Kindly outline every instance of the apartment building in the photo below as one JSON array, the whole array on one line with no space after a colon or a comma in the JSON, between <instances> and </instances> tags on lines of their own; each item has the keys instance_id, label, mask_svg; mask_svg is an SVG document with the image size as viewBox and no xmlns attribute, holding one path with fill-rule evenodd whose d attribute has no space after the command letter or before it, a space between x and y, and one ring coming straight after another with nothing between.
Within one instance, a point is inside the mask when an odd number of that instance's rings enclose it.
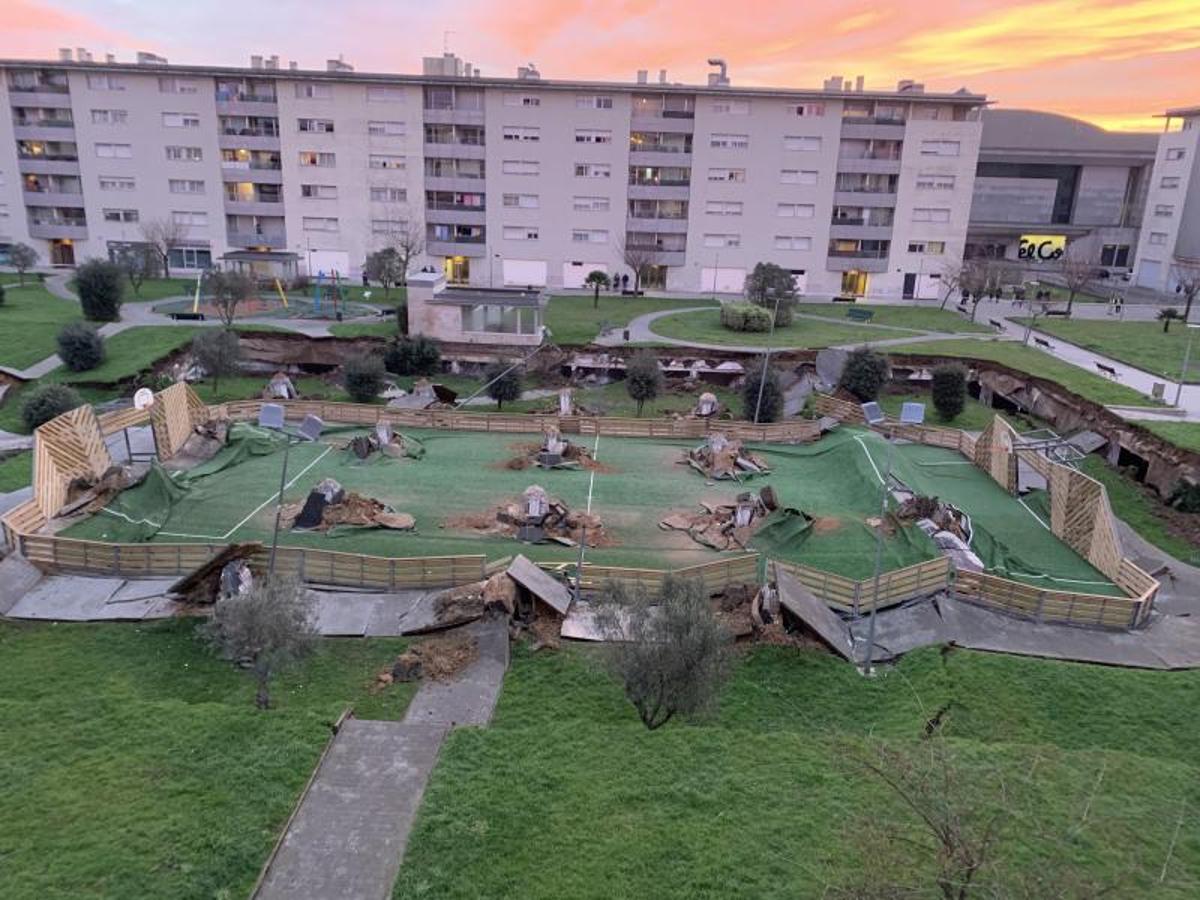
<instances>
[{"instance_id":1,"label":"apartment building","mask_svg":"<svg viewBox=\"0 0 1200 900\"><path fill-rule=\"evenodd\" d=\"M630 83L548 80L527 66L514 78L487 78L451 55L427 59L422 76L358 74L337 60L325 71L304 71L257 57L244 69L171 65L147 53L130 65L65 52L59 62L0 61L0 100L11 112L0 125L0 246L19 240L35 245L45 262L62 265L114 254L139 239L147 223L168 222L178 231L173 263L182 271L233 264L269 274L333 272L355 277L368 253L413 230L424 237L424 252L415 264L442 272L450 283L478 287L578 287L594 268L620 277L640 262L648 288L737 294L754 263L771 260L792 271L800 288L812 295L936 296L939 268L964 254L985 98L971 93L935 94L909 81L890 91L865 90L862 83L833 78L817 91L732 86L722 66L705 85L681 85L641 73Z\"/></svg>"},{"instance_id":2,"label":"apartment building","mask_svg":"<svg viewBox=\"0 0 1200 900\"><path fill-rule=\"evenodd\" d=\"M1164 115L1164 130L1159 137L1146 204L1146 218L1139 242L1135 280L1138 285L1170 293L1176 289L1179 279L1178 264L1186 264L1192 272L1200 263L1200 107L1168 110Z\"/></svg>"}]
</instances>

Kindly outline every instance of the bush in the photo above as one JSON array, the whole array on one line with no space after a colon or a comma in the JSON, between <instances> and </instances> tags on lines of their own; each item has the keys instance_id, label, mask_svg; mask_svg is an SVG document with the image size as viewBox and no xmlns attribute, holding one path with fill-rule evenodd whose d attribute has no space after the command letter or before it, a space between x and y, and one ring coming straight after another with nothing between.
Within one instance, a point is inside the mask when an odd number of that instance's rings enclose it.
<instances>
[{"instance_id":1,"label":"bush","mask_svg":"<svg viewBox=\"0 0 1200 900\"><path fill-rule=\"evenodd\" d=\"M722 327L741 332L756 332L761 333L771 331L772 312L750 303L737 302L723 304L720 313Z\"/></svg>"},{"instance_id":2,"label":"bush","mask_svg":"<svg viewBox=\"0 0 1200 900\"><path fill-rule=\"evenodd\" d=\"M770 307L763 306L773 312L776 328L785 328L793 324L795 309L795 303L791 300L781 300L776 312L773 301Z\"/></svg>"},{"instance_id":3,"label":"bush","mask_svg":"<svg viewBox=\"0 0 1200 900\"><path fill-rule=\"evenodd\" d=\"M1200 484L1187 480L1180 480L1175 486L1167 501L1168 505L1181 512L1192 514L1200 513Z\"/></svg>"},{"instance_id":4,"label":"bush","mask_svg":"<svg viewBox=\"0 0 1200 900\"><path fill-rule=\"evenodd\" d=\"M519 372L508 363L501 361L490 366L485 370L484 377L487 384L486 392L490 399L496 402L498 409L502 409L503 403L518 400L522 392L522 384Z\"/></svg>"},{"instance_id":5,"label":"bush","mask_svg":"<svg viewBox=\"0 0 1200 900\"><path fill-rule=\"evenodd\" d=\"M888 364L884 357L866 348L861 348L849 353L839 384L863 403L876 400L888 377Z\"/></svg>"},{"instance_id":6,"label":"bush","mask_svg":"<svg viewBox=\"0 0 1200 900\"><path fill-rule=\"evenodd\" d=\"M119 265L108 261L96 259L84 263L78 268L75 278L75 284L85 316L88 320L104 322L119 320L120 308L123 299L124 273Z\"/></svg>"},{"instance_id":7,"label":"bush","mask_svg":"<svg viewBox=\"0 0 1200 900\"><path fill-rule=\"evenodd\" d=\"M31 431L46 422L81 405L83 401L80 395L73 389L68 386L59 384L47 384L35 388L28 394L22 406L21 415L26 428Z\"/></svg>"},{"instance_id":8,"label":"bush","mask_svg":"<svg viewBox=\"0 0 1200 900\"><path fill-rule=\"evenodd\" d=\"M237 373L240 354L240 340L238 334L230 330L213 328L201 331L194 336L191 347L193 355L208 377L212 378L214 394L219 390L219 381L222 376L231 375Z\"/></svg>"},{"instance_id":9,"label":"bush","mask_svg":"<svg viewBox=\"0 0 1200 900\"><path fill-rule=\"evenodd\" d=\"M57 337L58 354L67 368L74 372L80 372L94 369L102 363L105 357L104 341L93 326L82 322L68 324L62 328Z\"/></svg>"},{"instance_id":10,"label":"bush","mask_svg":"<svg viewBox=\"0 0 1200 900\"><path fill-rule=\"evenodd\" d=\"M932 373L932 402L941 419L948 422L961 414L965 407L967 394L967 372L962 366L955 364L945 364L935 367Z\"/></svg>"},{"instance_id":11,"label":"bush","mask_svg":"<svg viewBox=\"0 0 1200 900\"><path fill-rule=\"evenodd\" d=\"M343 378L345 389L354 401L362 403L372 402L376 398L383 388L386 371L383 360L379 355L372 353L360 353L348 357L343 366Z\"/></svg>"},{"instance_id":12,"label":"bush","mask_svg":"<svg viewBox=\"0 0 1200 900\"><path fill-rule=\"evenodd\" d=\"M646 401L655 399L662 390L664 379L657 357L649 350L640 350L632 357L627 366L626 375L626 388L629 395L637 404L637 415L641 416Z\"/></svg>"},{"instance_id":13,"label":"bush","mask_svg":"<svg viewBox=\"0 0 1200 900\"><path fill-rule=\"evenodd\" d=\"M4 289L2 285L0 285L0 306L3 306L5 298L5 293Z\"/></svg>"},{"instance_id":14,"label":"bush","mask_svg":"<svg viewBox=\"0 0 1200 900\"><path fill-rule=\"evenodd\" d=\"M745 378L742 389L743 418L749 421L761 423L777 422L782 418L784 402L782 386L777 372L771 368L767 367L765 382L763 382L763 362L756 362L752 366ZM762 385L760 401L760 382Z\"/></svg>"},{"instance_id":15,"label":"bush","mask_svg":"<svg viewBox=\"0 0 1200 900\"><path fill-rule=\"evenodd\" d=\"M419 335L414 337L404 336L390 343L386 348L383 359L386 370L399 375L432 375L440 370L441 362L440 349L436 342L425 336Z\"/></svg>"}]
</instances>

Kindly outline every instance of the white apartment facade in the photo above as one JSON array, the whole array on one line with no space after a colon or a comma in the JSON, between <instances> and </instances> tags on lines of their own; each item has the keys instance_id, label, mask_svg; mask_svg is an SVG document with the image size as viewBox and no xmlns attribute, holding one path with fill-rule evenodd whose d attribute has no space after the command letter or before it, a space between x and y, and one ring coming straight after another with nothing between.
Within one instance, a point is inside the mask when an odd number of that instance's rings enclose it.
<instances>
[{"instance_id":1,"label":"white apartment facade","mask_svg":"<svg viewBox=\"0 0 1200 900\"><path fill-rule=\"evenodd\" d=\"M1177 265L1182 263L1192 268L1200 266L1200 107L1166 111L1164 130L1159 139L1147 198L1144 222L1139 243L1135 281L1139 286L1172 293L1178 284Z\"/></svg>"},{"instance_id":2,"label":"white apartment facade","mask_svg":"<svg viewBox=\"0 0 1200 900\"><path fill-rule=\"evenodd\" d=\"M908 81L885 93L833 78L820 90L742 89L715 75L702 87L660 82L608 83L544 80L528 69L517 78L489 78L434 58L421 76L358 74L337 63L327 71L280 69L272 60L244 69L176 66L149 55L138 63L0 61L0 102L12 113L0 120L0 249L16 240L32 244L46 263L70 265L138 241L147 222L171 221L180 231L172 263L182 271L236 262L265 272L334 272L356 278L367 255L412 227L425 237L425 251L414 265L444 272L449 282L480 287L575 288L592 269L631 277L631 256L643 259L649 288L739 294L747 272L760 260L779 263L808 295L937 296L939 269L963 255L986 98L972 93L933 94Z\"/></svg>"}]
</instances>

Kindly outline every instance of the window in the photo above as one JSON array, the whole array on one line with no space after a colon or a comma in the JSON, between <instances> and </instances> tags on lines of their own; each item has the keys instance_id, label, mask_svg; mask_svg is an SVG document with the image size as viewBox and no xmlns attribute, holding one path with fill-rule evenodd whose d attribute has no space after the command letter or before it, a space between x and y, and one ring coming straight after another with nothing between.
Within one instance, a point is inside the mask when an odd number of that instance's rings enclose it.
<instances>
[{"instance_id":1,"label":"window","mask_svg":"<svg viewBox=\"0 0 1200 900\"><path fill-rule=\"evenodd\" d=\"M329 99L331 96L331 89L330 85L316 82L300 82L295 84L295 95L297 99Z\"/></svg>"},{"instance_id":2,"label":"window","mask_svg":"<svg viewBox=\"0 0 1200 900\"><path fill-rule=\"evenodd\" d=\"M744 183L746 179L746 170L743 168L709 168L707 176L707 180L711 182L723 182Z\"/></svg>"},{"instance_id":3,"label":"window","mask_svg":"<svg viewBox=\"0 0 1200 900\"><path fill-rule=\"evenodd\" d=\"M736 149L741 150L748 149L750 136L743 134L715 133L710 136L710 147L714 149Z\"/></svg>"},{"instance_id":4,"label":"window","mask_svg":"<svg viewBox=\"0 0 1200 900\"><path fill-rule=\"evenodd\" d=\"M1181 181L1180 177L1176 176L1165 176L1161 178L1160 187L1163 189L1175 189L1179 188Z\"/></svg>"},{"instance_id":5,"label":"window","mask_svg":"<svg viewBox=\"0 0 1200 900\"><path fill-rule=\"evenodd\" d=\"M403 88L396 86L368 86L366 93L368 102L403 102L405 98Z\"/></svg>"},{"instance_id":6,"label":"window","mask_svg":"<svg viewBox=\"0 0 1200 900\"><path fill-rule=\"evenodd\" d=\"M733 248L740 247L740 234L716 234L708 233L703 235L703 242L705 247L714 248Z\"/></svg>"},{"instance_id":7,"label":"window","mask_svg":"<svg viewBox=\"0 0 1200 900\"><path fill-rule=\"evenodd\" d=\"M162 115L162 122L164 127L175 127L200 128L200 119L198 114L190 113L182 113L164 112Z\"/></svg>"},{"instance_id":8,"label":"window","mask_svg":"<svg viewBox=\"0 0 1200 900\"><path fill-rule=\"evenodd\" d=\"M198 92L198 84L193 80L169 77L160 77L158 80L158 88L161 93L194 94Z\"/></svg>"},{"instance_id":9,"label":"window","mask_svg":"<svg viewBox=\"0 0 1200 900\"><path fill-rule=\"evenodd\" d=\"M818 172L814 170L805 170L783 169L780 174L780 183L791 184L816 185L818 182Z\"/></svg>"},{"instance_id":10,"label":"window","mask_svg":"<svg viewBox=\"0 0 1200 900\"><path fill-rule=\"evenodd\" d=\"M822 144L821 136L796 136L792 135L784 137L783 142L785 151L814 152L820 151Z\"/></svg>"},{"instance_id":11,"label":"window","mask_svg":"<svg viewBox=\"0 0 1200 900\"><path fill-rule=\"evenodd\" d=\"M812 117L823 117L825 114L825 103L806 103L804 104L797 104L789 107L797 116Z\"/></svg>"},{"instance_id":12,"label":"window","mask_svg":"<svg viewBox=\"0 0 1200 900\"><path fill-rule=\"evenodd\" d=\"M705 213L711 215L718 215L741 216L743 213L743 203L740 201L731 201L712 200L706 201L705 208Z\"/></svg>"},{"instance_id":13,"label":"window","mask_svg":"<svg viewBox=\"0 0 1200 900\"><path fill-rule=\"evenodd\" d=\"M177 225L185 227L208 227L207 212L191 211L172 211L171 216L172 222Z\"/></svg>"},{"instance_id":14,"label":"window","mask_svg":"<svg viewBox=\"0 0 1200 900\"><path fill-rule=\"evenodd\" d=\"M180 146L166 146L165 151L167 160L172 161L198 162L202 160L202 148L198 147Z\"/></svg>"},{"instance_id":15,"label":"window","mask_svg":"<svg viewBox=\"0 0 1200 900\"><path fill-rule=\"evenodd\" d=\"M108 222L125 223L135 223L139 221L139 212L135 209L103 209L102 213L104 221Z\"/></svg>"},{"instance_id":16,"label":"window","mask_svg":"<svg viewBox=\"0 0 1200 900\"><path fill-rule=\"evenodd\" d=\"M181 194L205 194L205 182L202 180L184 179L169 179L168 182L170 193Z\"/></svg>"},{"instance_id":17,"label":"window","mask_svg":"<svg viewBox=\"0 0 1200 900\"><path fill-rule=\"evenodd\" d=\"M393 155L371 154L368 159L369 168L376 169L404 170L406 167L405 157Z\"/></svg>"},{"instance_id":18,"label":"window","mask_svg":"<svg viewBox=\"0 0 1200 900\"><path fill-rule=\"evenodd\" d=\"M607 230L599 229L573 229L571 237L573 243L585 243L604 244L608 243L609 234Z\"/></svg>"},{"instance_id":19,"label":"window","mask_svg":"<svg viewBox=\"0 0 1200 900\"><path fill-rule=\"evenodd\" d=\"M777 203L777 217L813 218L815 211L815 206L812 204Z\"/></svg>"},{"instance_id":20,"label":"window","mask_svg":"<svg viewBox=\"0 0 1200 900\"><path fill-rule=\"evenodd\" d=\"M368 134L372 136L393 137L404 137L406 134L405 122L390 120L383 121L374 120L367 123Z\"/></svg>"},{"instance_id":21,"label":"window","mask_svg":"<svg viewBox=\"0 0 1200 900\"><path fill-rule=\"evenodd\" d=\"M540 129L536 127L512 126L504 126L502 130L502 138L506 141L517 141L536 142L540 140Z\"/></svg>"},{"instance_id":22,"label":"window","mask_svg":"<svg viewBox=\"0 0 1200 900\"><path fill-rule=\"evenodd\" d=\"M811 237L803 236L781 235L774 236L774 245L775 249L786 250L795 250L806 251L811 250L812 241Z\"/></svg>"},{"instance_id":23,"label":"window","mask_svg":"<svg viewBox=\"0 0 1200 900\"><path fill-rule=\"evenodd\" d=\"M91 120L93 124L100 125L115 125L119 126L128 124L128 114L127 110L119 109L91 109Z\"/></svg>"},{"instance_id":24,"label":"window","mask_svg":"<svg viewBox=\"0 0 1200 900\"><path fill-rule=\"evenodd\" d=\"M1159 232L1152 232L1149 234L1148 243L1149 245L1162 246L1167 243L1167 233Z\"/></svg>"},{"instance_id":25,"label":"window","mask_svg":"<svg viewBox=\"0 0 1200 900\"><path fill-rule=\"evenodd\" d=\"M169 250L169 260L171 268L194 269L209 269L212 265L211 250L206 247L202 248L196 247L174 247Z\"/></svg>"},{"instance_id":26,"label":"window","mask_svg":"<svg viewBox=\"0 0 1200 900\"><path fill-rule=\"evenodd\" d=\"M578 164L574 164L574 173L576 177L607 178L611 177L611 165L606 163L588 163Z\"/></svg>"},{"instance_id":27,"label":"window","mask_svg":"<svg viewBox=\"0 0 1200 900\"><path fill-rule=\"evenodd\" d=\"M580 95L576 97L576 107L584 109L613 109L613 97L605 95Z\"/></svg>"},{"instance_id":28,"label":"window","mask_svg":"<svg viewBox=\"0 0 1200 900\"><path fill-rule=\"evenodd\" d=\"M945 223L950 221L950 210L945 208L913 208L912 222L924 222Z\"/></svg>"},{"instance_id":29,"label":"window","mask_svg":"<svg viewBox=\"0 0 1200 900\"><path fill-rule=\"evenodd\" d=\"M916 180L916 188L919 190L953 190L955 186L956 178L953 174L948 175L933 173L918 173Z\"/></svg>"},{"instance_id":30,"label":"window","mask_svg":"<svg viewBox=\"0 0 1200 900\"><path fill-rule=\"evenodd\" d=\"M99 186L101 191L134 191L136 186L134 178L130 177L108 176L99 176Z\"/></svg>"},{"instance_id":31,"label":"window","mask_svg":"<svg viewBox=\"0 0 1200 900\"><path fill-rule=\"evenodd\" d=\"M575 134L575 143L584 143L607 144L612 143L612 134L611 130L590 129L576 129Z\"/></svg>"},{"instance_id":32,"label":"window","mask_svg":"<svg viewBox=\"0 0 1200 900\"><path fill-rule=\"evenodd\" d=\"M529 160L502 160L501 170L503 174L514 175L538 175L540 170L540 166L538 162Z\"/></svg>"},{"instance_id":33,"label":"window","mask_svg":"<svg viewBox=\"0 0 1200 900\"><path fill-rule=\"evenodd\" d=\"M504 226L502 230L502 235L505 240L536 241L539 239L539 230L537 226Z\"/></svg>"},{"instance_id":34,"label":"window","mask_svg":"<svg viewBox=\"0 0 1200 900\"><path fill-rule=\"evenodd\" d=\"M504 96L504 105L515 107L540 107L540 98L535 95L531 95L515 93L506 93Z\"/></svg>"},{"instance_id":35,"label":"window","mask_svg":"<svg viewBox=\"0 0 1200 900\"><path fill-rule=\"evenodd\" d=\"M598 212L608 212L612 206L609 197L593 196L575 196L573 199L573 208L575 211Z\"/></svg>"},{"instance_id":36,"label":"window","mask_svg":"<svg viewBox=\"0 0 1200 900\"><path fill-rule=\"evenodd\" d=\"M298 131L310 133L333 133L335 130L334 120L310 118L298 118L297 123Z\"/></svg>"},{"instance_id":37,"label":"window","mask_svg":"<svg viewBox=\"0 0 1200 900\"><path fill-rule=\"evenodd\" d=\"M299 151L299 165L302 167L334 167L336 164L336 154L331 152L305 151Z\"/></svg>"},{"instance_id":38,"label":"window","mask_svg":"<svg viewBox=\"0 0 1200 900\"><path fill-rule=\"evenodd\" d=\"M750 100L743 100L719 99L712 102L711 110L714 114L735 115L749 115L750 111Z\"/></svg>"},{"instance_id":39,"label":"window","mask_svg":"<svg viewBox=\"0 0 1200 900\"><path fill-rule=\"evenodd\" d=\"M503 333L533 335L540 332L540 312L537 308L498 305L494 304L473 304L461 306L461 328L464 333Z\"/></svg>"},{"instance_id":40,"label":"window","mask_svg":"<svg viewBox=\"0 0 1200 900\"><path fill-rule=\"evenodd\" d=\"M910 242L907 249L909 253L931 255L940 255L944 254L945 248L945 242L941 241L921 241L917 242Z\"/></svg>"},{"instance_id":41,"label":"window","mask_svg":"<svg viewBox=\"0 0 1200 900\"><path fill-rule=\"evenodd\" d=\"M920 155L927 156L958 157L960 154L960 141L936 140L922 140L920 146Z\"/></svg>"},{"instance_id":42,"label":"window","mask_svg":"<svg viewBox=\"0 0 1200 900\"><path fill-rule=\"evenodd\" d=\"M395 234L404 232L408 225L407 221L394 219L373 219L371 222L371 229L373 234Z\"/></svg>"},{"instance_id":43,"label":"window","mask_svg":"<svg viewBox=\"0 0 1200 900\"><path fill-rule=\"evenodd\" d=\"M1170 161L1176 161L1184 159L1186 154L1185 148L1168 148L1165 153L1165 160Z\"/></svg>"},{"instance_id":44,"label":"window","mask_svg":"<svg viewBox=\"0 0 1200 900\"><path fill-rule=\"evenodd\" d=\"M302 229L307 232L335 232L339 230L339 223L337 217L312 217L306 216L302 218Z\"/></svg>"},{"instance_id":45,"label":"window","mask_svg":"<svg viewBox=\"0 0 1200 900\"><path fill-rule=\"evenodd\" d=\"M337 199L337 187L334 185L312 184L301 184L301 197L305 199Z\"/></svg>"},{"instance_id":46,"label":"window","mask_svg":"<svg viewBox=\"0 0 1200 900\"><path fill-rule=\"evenodd\" d=\"M1119 267L1128 267L1130 249L1129 245L1106 244L1102 248L1100 262L1102 266Z\"/></svg>"},{"instance_id":47,"label":"window","mask_svg":"<svg viewBox=\"0 0 1200 900\"><path fill-rule=\"evenodd\" d=\"M132 158L132 148L130 144L100 143L96 143L95 148L96 156L100 158L121 158L125 159Z\"/></svg>"},{"instance_id":48,"label":"window","mask_svg":"<svg viewBox=\"0 0 1200 900\"><path fill-rule=\"evenodd\" d=\"M104 73L93 73L87 75L86 83L88 88L92 90L102 90L121 91L125 90L125 84L123 78L117 75Z\"/></svg>"},{"instance_id":49,"label":"window","mask_svg":"<svg viewBox=\"0 0 1200 900\"><path fill-rule=\"evenodd\" d=\"M1158 217L1169 218L1173 217L1175 208L1174 205L1168 204L1157 204L1154 208L1154 215Z\"/></svg>"},{"instance_id":50,"label":"window","mask_svg":"<svg viewBox=\"0 0 1200 900\"><path fill-rule=\"evenodd\" d=\"M407 192L405 188L386 186L371 186L369 189L369 199L373 202L400 203L407 202Z\"/></svg>"},{"instance_id":51,"label":"window","mask_svg":"<svg viewBox=\"0 0 1200 900\"><path fill-rule=\"evenodd\" d=\"M506 193L502 195L502 206L509 208L521 208L534 209L539 208L539 196L536 194Z\"/></svg>"}]
</instances>

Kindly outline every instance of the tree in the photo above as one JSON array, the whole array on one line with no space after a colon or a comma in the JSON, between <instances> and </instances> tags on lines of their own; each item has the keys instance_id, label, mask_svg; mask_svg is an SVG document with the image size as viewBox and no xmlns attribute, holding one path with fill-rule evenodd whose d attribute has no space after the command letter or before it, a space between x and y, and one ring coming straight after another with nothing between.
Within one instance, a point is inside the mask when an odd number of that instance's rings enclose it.
<instances>
[{"instance_id":1,"label":"tree","mask_svg":"<svg viewBox=\"0 0 1200 900\"><path fill-rule=\"evenodd\" d=\"M406 208L389 208L387 220L395 224L386 234L383 241L384 247L393 249L397 255L398 284L403 285L407 283L407 275L416 259L425 251L426 237L424 226L420 219L409 214Z\"/></svg>"},{"instance_id":2,"label":"tree","mask_svg":"<svg viewBox=\"0 0 1200 900\"><path fill-rule=\"evenodd\" d=\"M222 328L212 328L202 330L194 336L191 346L192 355L213 381L213 390L215 395L219 390L219 381L221 377L235 374L238 370L240 355L240 338L236 332Z\"/></svg>"},{"instance_id":3,"label":"tree","mask_svg":"<svg viewBox=\"0 0 1200 900\"><path fill-rule=\"evenodd\" d=\"M238 306L244 301L253 299L257 294L257 287L252 277L244 272L231 270L211 269L205 274L203 284L205 292L226 329L231 328L235 320Z\"/></svg>"},{"instance_id":4,"label":"tree","mask_svg":"<svg viewBox=\"0 0 1200 900\"><path fill-rule=\"evenodd\" d=\"M69 370L75 372L80 372L94 369L102 363L105 357L105 349L103 339L92 325L82 322L74 322L64 326L57 335L58 355Z\"/></svg>"},{"instance_id":5,"label":"tree","mask_svg":"<svg viewBox=\"0 0 1200 900\"><path fill-rule=\"evenodd\" d=\"M962 261L949 260L942 265L939 273L939 284L943 294L940 309L944 310L949 300L955 291L959 290L961 286L961 278L964 266Z\"/></svg>"},{"instance_id":6,"label":"tree","mask_svg":"<svg viewBox=\"0 0 1200 900\"><path fill-rule=\"evenodd\" d=\"M971 303L971 312L970 321L975 322L978 305L986 294L994 290L1000 281L1000 269L994 260L986 257L977 257L964 261L960 270L958 281L960 288L967 296Z\"/></svg>"},{"instance_id":7,"label":"tree","mask_svg":"<svg viewBox=\"0 0 1200 900\"><path fill-rule=\"evenodd\" d=\"M21 414L25 427L31 431L48 421L83 404L81 396L72 388L66 385L50 383L34 387L26 396L22 405Z\"/></svg>"},{"instance_id":8,"label":"tree","mask_svg":"<svg viewBox=\"0 0 1200 900\"><path fill-rule=\"evenodd\" d=\"M867 348L859 348L849 354L838 385L854 395L861 402L876 401L888 378L888 364L885 357Z\"/></svg>"},{"instance_id":9,"label":"tree","mask_svg":"<svg viewBox=\"0 0 1200 900\"><path fill-rule=\"evenodd\" d=\"M967 393L967 371L959 364L942 364L933 369L931 386L932 402L942 420L949 421L957 417L965 408Z\"/></svg>"},{"instance_id":10,"label":"tree","mask_svg":"<svg viewBox=\"0 0 1200 900\"><path fill-rule=\"evenodd\" d=\"M364 352L352 355L346 359L343 365L343 380L346 391L355 402L364 403L372 402L383 388L386 372L383 360L377 353Z\"/></svg>"},{"instance_id":11,"label":"tree","mask_svg":"<svg viewBox=\"0 0 1200 900\"><path fill-rule=\"evenodd\" d=\"M656 249L631 241L628 235L618 239L617 246L623 261L634 274L634 290L635 296L639 293L641 283L654 265L656 257Z\"/></svg>"},{"instance_id":12,"label":"tree","mask_svg":"<svg viewBox=\"0 0 1200 900\"><path fill-rule=\"evenodd\" d=\"M502 410L503 403L518 400L523 392L522 381L516 368L504 361L500 361L489 366L484 373L484 378L487 383L486 392L489 398L496 402L498 410Z\"/></svg>"},{"instance_id":13,"label":"tree","mask_svg":"<svg viewBox=\"0 0 1200 900\"><path fill-rule=\"evenodd\" d=\"M245 594L236 594L219 600L215 605L212 617L202 628L204 635L217 653L249 671L256 683L255 706L260 710L268 710L271 704L270 689L271 680L278 672L307 655L315 644L311 601L302 584L290 578L275 576L257 583Z\"/></svg>"},{"instance_id":14,"label":"tree","mask_svg":"<svg viewBox=\"0 0 1200 900\"><path fill-rule=\"evenodd\" d=\"M368 255L364 265L364 273L369 280L378 282L383 288L385 293L385 299L390 299L390 292L391 288L403 282L405 278L405 267L400 254L395 247L386 247Z\"/></svg>"},{"instance_id":15,"label":"tree","mask_svg":"<svg viewBox=\"0 0 1200 900\"><path fill-rule=\"evenodd\" d=\"M5 301L5 293L3 285L0 285L0 306L3 306Z\"/></svg>"},{"instance_id":16,"label":"tree","mask_svg":"<svg viewBox=\"0 0 1200 900\"><path fill-rule=\"evenodd\" d=\"M1097 275L1098 255L1095 242L1091 239L1072 242L1067 248L1061 260L1061 276L1068 294L1066 314L1070 316L1075 298L1080 293L1086 292L1093 283Z\"/></svg>"},{"instance_id":17,"label":"tree","mask_svg":"<svg viewBox=\"0 0 1200 900\"><path fill-rule=\"evenodd\" d=\"M601 651L605 667L622 685L625 693L648 730L658 729L676 715L694 717L712 708L729 673L731 660L731 637L715 617L702 581L666 575L658 594L651 594L639 583L631 589L620 583L610 585L595 604L595 622L607 639Z\"/></svg>"},{"instance_id":18,"label":"tree","mask_svg":"<svg viewBox=\"0 0 1200 900\"><path fill-rule=\"evenodd\" d=\"M629 395L637 404L637 416L641 417L645 401L653 401L663 389L664 378L656 355L648 350L639 350L628 362L626 372L626 388Z\"/></svg>"},{"instance_id":19,"label":"tree","mask_svg":"<svg viewBox=\"0 0 1200 900\"><path fill-rule=\"evenodd\" d=\"M119 320L123 294L124 273L119 266L106 260L92 259L78 267L75 277L75 285L85 317L89 320L105 322Z\"/></svg>"},{"instance_id":20,"label":"tree","mask_svg":"<svg viewBox=\"0 0 1200 900\"><path fill-rule=\"evenodd\" d=\"M25 284L25 275L26 271L36 265L39 259L37 251L32 247L26 244L18 242L13 244L9 249L9 263L17 270L19 277L19 284L22 288Z\"/></svg>"},{"instance_id":21,"label":"tree","mask_svg":"<svg viewBox=\"0 0 1200 900\"><path fill-rule=\"evenodd\" d=\"M170 253L187 239L189 229L172 218L160 218L145 221L140 225L139 230L145 243L150 246L158 258L161 270L165 277L170 277Z\"/></svg>"},{"instance_id":22,"label":"tree","mask_svg":"<svg viewBox=\"0 0 1200 900\"><path fill-rule=\"evenodd\" d=\"M1163 333L1168 333L1172 322L1183 317L1179 310L1171 308L1160 309L1157 313L1156 318L1163 323Z\"/></svg>"},{"instance_id":23,"label":"tree","mask_svg":"<svg viewBox=\"0 0 1200 900\"><path fill-rule=\"evenodd\" d=\"M1183 260L1177 258L1171 268L1171 275L1176 284L1175 292L1184 299L1185 305L1182 317L1186 323L1190 318L1190 313L1194 302L1200 291L1200 260Z\"/></svg>"},{"instance_id":24,"label":"tree","mask_svg":"<svg viewBox=\"0 0 1200 900\"><path fill-rule=\"evenodd\" d=\"M788 327L792 322L796 296L795 281L791 273L777 264L766 262L758 262L745 281L745 294L751 302L771 313L776 328Z\"/></svg>"},{"instance_id":25,"label":"tree","mask_svg":"<svg viewBox=\"0 0 1200 900\"><path fill-rule=\"evenodd\" d=\"M597 310L599 294L602 288L606 289L611 285L611 280L605 271L599 270L591 270L584 279L583 284L592 286L594 297L593 308Z\"/></svg>"},{"instance_id":26,"label":"tree","mask_svg":"<svg viewBox=\"0 0 1200 900\"><path fill-rule=\"evenodd\" d=\"M744 380L741 393L743 418L755 423L767 423L779 421L783 416L784 400L782 386L778 373L765 363L765 357L763 362L756 361L752 364Z\"/></svg>"},{"instance_id":27,"label":"tree","mask_svg":"<svg viewBox=\"0 0 1200 900\"><path fill-rule=\"evenodd\" d=\"M136 243L125 247L115 253L113 261L122 269L134 292L135 296L140 296L140 288L146 279L156 277L160 269L160 258L157 251L150 245L146 243Z\"/></svg>"},{"instance_id":28,"label":"tree","mask_svg":"<svg viewBox=\"0 0 1200 900\"><path fill-rule=\"evenodd\" d=\"M387 371L401 375L432 375L439 371L441 364L440 350L437 343L424 335L403 336L391 342L386 349L384 355L384 364Z\"/></svg>"}]
</instances>

